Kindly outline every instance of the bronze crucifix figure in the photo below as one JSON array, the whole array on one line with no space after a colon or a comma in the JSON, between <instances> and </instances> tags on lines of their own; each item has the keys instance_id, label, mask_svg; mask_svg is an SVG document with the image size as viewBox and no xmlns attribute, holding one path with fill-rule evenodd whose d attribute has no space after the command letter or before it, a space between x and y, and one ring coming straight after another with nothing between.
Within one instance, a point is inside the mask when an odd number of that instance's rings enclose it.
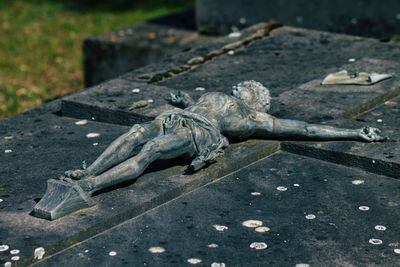
<instances>
[{"instance_id":1,"label":"bronze crucifix figure","mask_svg":"<svg viewBox=\"0 0 400 267\"><path fill-rule=\"evenodd\" d=\"M177 95L171 94L171 102L185 109L176 108L162 113L150 122L135 125L126 133L115 140L88 168L68 171L58 180L49 178L47 191L43 198L34 208L35 216L53 220L79 209L91 206L95 204L90 197L93 193L104 188L134 179L142 174L150 163L158 159L168 159L180 156L188 157L193 159L189 167L192 171L196 171L213 162L215 158L223 154L223 149L229 144L228 139L243 139L254 137L271 139L280 138L311 140L353 140L369 142L384 141L389 138L382 136L379 129L366 126L360 129L346 129L308 123L295 120L279 119L267 113L270 107L270 98L269 90L260 83L255 81L244 81L233 87L232 94L228 95L217 92L207 93L200 97L198 101L193 101L189 95L180 91ZM132 155L132 151L139 145L144 145L138 155Z\"/></svg>"}]
</instances>

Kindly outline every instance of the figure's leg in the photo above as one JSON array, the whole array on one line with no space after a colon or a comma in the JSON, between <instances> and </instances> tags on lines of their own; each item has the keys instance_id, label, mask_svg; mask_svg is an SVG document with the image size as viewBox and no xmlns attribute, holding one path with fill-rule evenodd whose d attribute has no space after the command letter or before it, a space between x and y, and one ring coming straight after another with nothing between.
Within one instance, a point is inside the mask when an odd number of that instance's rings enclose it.
<instances>
[{"instance_id":1,"label":"figure's leg","mask_svg":"<svg viewBox=\"0 0 400 267\"><path fill-rule=\"evenodd\" d=\"M172 134L157 137L146 143L138 155L131 158L103 173L97 176L87 178L79 181L78 183L84 190L90 194L101 189L126 181L131 180L142 174L149 164L158 159L166 159L173 158L188 153L194 153L194 148L191 135L190 130L183 128Z\"/></svg>"},{"instance_id":2,"label":"figure's leg","mask_svg":"<svg viewBox=\"0 0 400 267\"><path fill-rule=\"evenodd\" d=\"M81 179L87 176L97 175L108 169L113 166L125 160L131 156L132 152L136 147L145 143L149 140L160 135L162 130L161 126L155 121L154 121L140 125L140 124L134 125L128 132L122 135L115 140L89 167L83 170L74 170L65 172L65 176L75 179Z\"/></svg>"}]
</instances>

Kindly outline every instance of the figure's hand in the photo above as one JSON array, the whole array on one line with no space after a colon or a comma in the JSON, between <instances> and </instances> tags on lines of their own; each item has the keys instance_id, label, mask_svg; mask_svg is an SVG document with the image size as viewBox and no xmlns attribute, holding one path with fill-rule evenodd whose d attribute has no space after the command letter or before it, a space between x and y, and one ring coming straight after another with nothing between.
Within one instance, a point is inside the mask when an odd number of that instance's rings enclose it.
<instances>
[{"instance_id":1,"label":"figure's hand","mask_svg":"<svg viewBox=\"0 0 400 267\"><path fill-rule=\"evenodd\" d=\"M173 105L178 106L184 107L185 108L191 105L193 105L194 101L192 99L188 94L181 91L179 91L177 95L170 93L170 101Z\"/></svg>"},{"instance_id":2,"label":"figure's hand","mask_svg":"<svg viewBox=\"0 0 400 267\"><path fill-rule=\"evenodd\" d=\"M71 170L67 171L64 173L67 178L71 178L77 180L79 180L87 176L88 176L88 174L86 170L78 169L76 170Z\"/></svg>"},{"instance_id":3,"label":"figure's hand","mask_svg":"<svg viewBox=\"0 0 400 267\"><path fill-rule=\"evenodd\" d=\"M358 137L363 141L369 142L380 141L385 141L389 140L389 138L385 136L379 135L381 134L381 130L380 129L367 126L365 126L365 127L359 130Z\"/></svg>"}]
</instances>

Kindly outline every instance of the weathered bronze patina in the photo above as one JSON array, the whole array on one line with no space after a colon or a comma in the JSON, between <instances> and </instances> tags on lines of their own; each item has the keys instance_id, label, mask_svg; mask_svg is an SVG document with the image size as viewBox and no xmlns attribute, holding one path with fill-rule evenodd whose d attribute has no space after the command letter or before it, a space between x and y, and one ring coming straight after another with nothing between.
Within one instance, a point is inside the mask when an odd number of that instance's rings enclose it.
<instances>
[{"instance_id":1,"label":"weathered bronze patina","mask_svg":"<svg viewBox=\"0 0 400 267\"><path fill-rule=\"evenodd\" d=\"M171 94L171 102L185 109L178 108L164 112L151 122L135 125L126 133L115 140L88 168L68 171L58 180L52 179L48 180L47 192L39 203L34 207L34 214L39 217L53 220L79 209L92 206L96 203L89 196L97 191L135 178L142 174L149 164L158 159L167 159L183 156L193 158L189 168L196 171L209 164L217 157L223 154L223 148L228 145L228 138L245 139L251 137L272 138L299 138L307 140L353 140L370 142L388 139L380 135L379 129L366 126L360 129L345 129L322 125L309 124L302 121L279 119L268 114L271 99L268 90L260 83L253 81L245 81L233 87L232 96L217 92L206 93L195 103L188 94L180 92L176 95ZM144 145L140 152L136 155L132 155L133 148Z\"/></svg>"}]
</instances>

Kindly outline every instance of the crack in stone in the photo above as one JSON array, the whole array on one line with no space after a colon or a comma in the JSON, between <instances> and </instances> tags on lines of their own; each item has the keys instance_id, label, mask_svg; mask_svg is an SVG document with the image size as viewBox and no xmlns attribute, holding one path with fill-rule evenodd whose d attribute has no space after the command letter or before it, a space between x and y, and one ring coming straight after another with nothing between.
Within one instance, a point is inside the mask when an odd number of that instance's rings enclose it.
<instances>
[{"instance_id":1,"label":"crack in stone","mask_svg":"<svg viewBox=\"0 0 400 267\"><path fill-rule=\"evenodd\" d=\"M226 44L220 48L212 51L206 54L199 55L192 58L186 61L183 65L177 66L168 70L157 72L155 73L143 74L138 77L139 79L148 80L148 84L162 81L193 69L200 65L205 63L217 57L227 53L230 51L234 51L238 49L246 46L252 43L257 40L268 36L274 30L283 26L280 22L272 22L267 24L262 25L255 28L255 32L249 36L241 40Z\"/></svg>"}]
</instances>

